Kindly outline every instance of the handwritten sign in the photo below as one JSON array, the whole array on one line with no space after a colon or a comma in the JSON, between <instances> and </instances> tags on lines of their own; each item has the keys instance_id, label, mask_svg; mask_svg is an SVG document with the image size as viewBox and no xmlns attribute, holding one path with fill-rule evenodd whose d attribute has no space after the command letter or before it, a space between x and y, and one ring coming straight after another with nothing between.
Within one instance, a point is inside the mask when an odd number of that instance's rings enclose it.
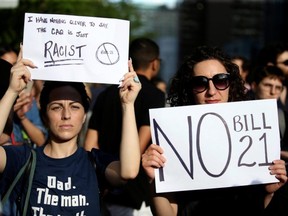
<instances>
[{"instance_id":1,"label":"handwritten sign","mask_svg":"<svg viewBox=\"0 0 288 216\"><path fill-rule=\"evenodd\" d=\"M268 100L261 100L216 104L150 109L150 116L152 137L153 143L156 143L164 149L164 153L167 160L165 167L160 169L155 169L156 192L167 192L228 187L245 185L278 182L275 176L270 175L268 168L272 161L280 158L280 139L276 99L270 99Z\"/></svg>"},{"instance_id":2,"label":"handwritten sign","mask_svg":"<svg viewBox=\"0 0 288 216\"><path fill-rule=\"evenodd\" d=\"M103 18L50 14L25 13L25 17L23 47L23 57L32 60L38 68L31 70L32 79L68 81L104 83L119 84L119 80L128 70L128 58L129 32L130 22L126 20Z\"/></svg>"}]
</instances>

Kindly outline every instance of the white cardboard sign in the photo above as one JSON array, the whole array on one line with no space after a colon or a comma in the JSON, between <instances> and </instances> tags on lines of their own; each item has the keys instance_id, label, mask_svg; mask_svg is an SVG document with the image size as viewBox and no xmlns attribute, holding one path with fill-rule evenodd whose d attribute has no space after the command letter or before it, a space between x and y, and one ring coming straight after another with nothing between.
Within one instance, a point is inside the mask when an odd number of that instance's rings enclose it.
<instances>
[{"instance_id":1,"label":"white cardboard sign","mask_svg":"<svg viewBox=\"0 0 288 216\"><path fill-rule=\"evenodd\" d=\"M280 158L280 138L276 100L271 99L267 100L261 100L215 104L150 109L150 117L152 138L153 142L161 146L164 150L164 154L167 160L164 168L159 169L155 169L156 192L165 192L194 190L237 186L277 182L276 176L270 175L268 168L272 161Z\"/></svg>"},{"instance_id":2,"label":"white cardboard sign","mask_svg":"<svg viewBox=\"0 0 288 216\"><path fill-rule=\"evenodd\" d=\"M126 20L79 16L52 14L46 14L26 13L25 16L23 46L23 57L32 60L38 68L31 70L32 79L68 81L119 84L119 80L128 70L128 55L130 22Z\"/></svg>"}]
</instances>

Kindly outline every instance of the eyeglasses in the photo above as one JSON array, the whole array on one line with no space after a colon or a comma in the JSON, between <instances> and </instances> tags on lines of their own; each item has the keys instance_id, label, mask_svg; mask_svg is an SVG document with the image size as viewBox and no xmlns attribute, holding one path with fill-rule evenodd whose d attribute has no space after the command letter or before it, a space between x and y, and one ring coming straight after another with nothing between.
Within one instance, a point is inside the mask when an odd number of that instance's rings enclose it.
<instances>
[{"instance_id":1,"label":"eyeglasses","mask_svg":"<svg viewBox=\"0 0 288 216\"><path fill-rule=\"evenodd\" d=\"M212 77L213 78L208 78L204 76L197 76L193 77L191 81L192 87L194 92L199 93L203 92L208 89L210 80L212 81L214 85L217 90L223 90L227 89L230 85L230 74L228 73L220 73L222 74L217 74Z\"/></svg>"},{"instance_id":2,"label":"eyeglasses","mask_svg":"<svg viewBox=\"0 0 288 216\"><path fill-rule=\"evenodd\" d=\"M288 59L282 62L276 62L279 64L285 64L283 65L288 66Z\"/></svg>"}]
</instances>

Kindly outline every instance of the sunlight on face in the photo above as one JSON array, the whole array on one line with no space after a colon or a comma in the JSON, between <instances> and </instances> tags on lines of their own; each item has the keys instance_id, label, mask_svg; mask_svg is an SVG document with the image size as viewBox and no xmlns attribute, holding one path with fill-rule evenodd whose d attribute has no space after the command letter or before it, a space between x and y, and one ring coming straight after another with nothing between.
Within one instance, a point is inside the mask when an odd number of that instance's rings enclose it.
<instances>
[{"instance_id":1,"label":"sunlight on face","mask_svg":"<svg viewBox=\"0 0 288 216\"><path fill-rule=\"evenodd\" d=\"M227 89L223 90L217 90L214 85L212 81L210 79L208 89L203 92L199 93L194 93L194 97L196 104L206 104L219 103L228 102L229 92L229 86ZM227 72L224 66L217 60L206 60L196 64L194 68L194 76L204 76L208 78L212 78L214 75L223 73L227 73Z\"/></svg>"}]
</instances>

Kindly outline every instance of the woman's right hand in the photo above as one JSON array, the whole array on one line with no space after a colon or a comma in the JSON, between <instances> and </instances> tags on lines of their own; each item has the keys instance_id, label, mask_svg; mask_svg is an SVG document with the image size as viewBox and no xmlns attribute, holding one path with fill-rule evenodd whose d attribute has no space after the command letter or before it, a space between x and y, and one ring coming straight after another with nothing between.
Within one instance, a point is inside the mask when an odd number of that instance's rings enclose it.
<instances>
[{"instance_id":1,"label":"woman's right hand","mask_svg":"<svg viewBox=\"0 0 288 216\"><path fill-rule=\"evenodd\" d=\"M151 144L142 155L142 166L144 169L146 173L150 180L148 181L151 182L155 179L154 169L164 167L166 160L166 159L163 155L164 152L162 148L159 146L155 144Z\"/></svg>"},{"instance_id":2,"label":"woman's right hand","mask_svg":"<svg viewBox=\"0 0 288 216\"><path fill-rule=\"evenodd\" d=\"M35 68L37 67L33 64L33 62L27 59L23 59L22 56L22 47L21 45L20 50L17 59L17 61L15 65L11 68L11 77L9 87L8 89L11 91L16 92L19 94L26 86L27 84L31 79L31 75L29 69L26 67Z\"/></svg>"},{"instance_id":3,"label":"woman's right hand","mask_svg":"<svg viewBox=\"0 0 288 216\"><path fill-rule=\"evenodd\" d=\"M16 102L13 107L14 111L17 115L20 120L24 118L25 118L25 114L31 109L33 100L33 97L31 93L26 93L25 90L23 91L21 91L18 98L17 98Z\"/></svg>"},{"instance_id":4,"label":"woman's right hand","mask_svg":"<svg viewBox=\"0 0 288 216\"><path fill-rule=\"evenodd\" d=\"M140 90L141 90L142 86L137 76L137 74L134 70L133 67L131 59L130 61L129 59L128 64L129 72L126 73L121 81L122 82L119 87L120 89L120 93L119 91L120 97L120 101L121 99L122 104L134 104L135 101ZM135 82L135 77L137 78L138 82Z\"/></svg>"}]
</instances>

